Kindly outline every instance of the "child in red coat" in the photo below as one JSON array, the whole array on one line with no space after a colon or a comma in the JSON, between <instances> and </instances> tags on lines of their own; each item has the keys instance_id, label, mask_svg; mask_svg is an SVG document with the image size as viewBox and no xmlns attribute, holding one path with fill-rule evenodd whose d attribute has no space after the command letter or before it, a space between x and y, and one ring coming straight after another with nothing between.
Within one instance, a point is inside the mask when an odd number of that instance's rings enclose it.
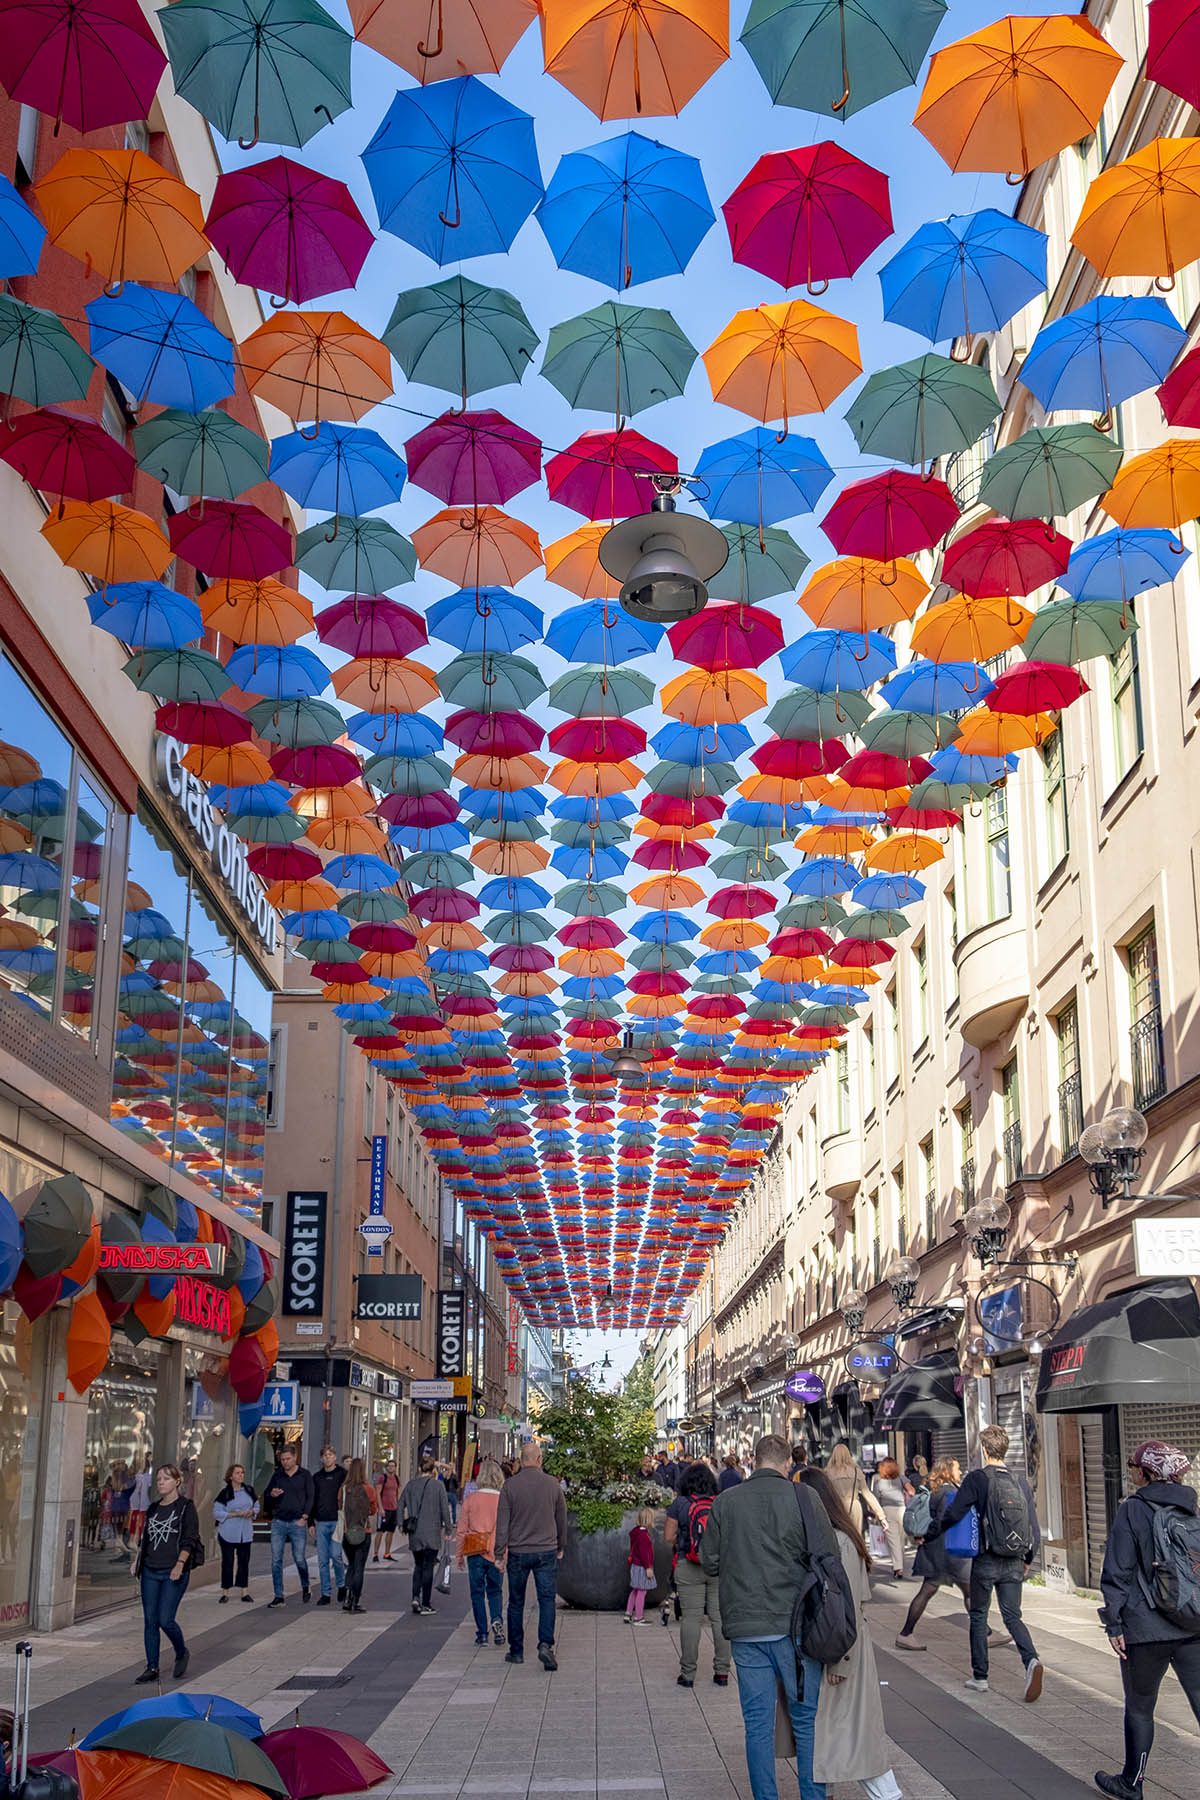
<instances>
[{"instance_id":1,"label":"child in red coat","mask_svg":"<svg viewBox=\"0 0 1200 1800\"><path fill-rule=\"evenodd\" d=\"M630 1531L630 1550L628 1561L630 1568L630 1590L625 1615L625 1622L639 1625L643 1623L646 1592L655 1586L653 1541L650 1534L654 1523L654 1513L652 1508L643 1508L638 1512L636 1526Z\"/></svg>"}]
</instances>

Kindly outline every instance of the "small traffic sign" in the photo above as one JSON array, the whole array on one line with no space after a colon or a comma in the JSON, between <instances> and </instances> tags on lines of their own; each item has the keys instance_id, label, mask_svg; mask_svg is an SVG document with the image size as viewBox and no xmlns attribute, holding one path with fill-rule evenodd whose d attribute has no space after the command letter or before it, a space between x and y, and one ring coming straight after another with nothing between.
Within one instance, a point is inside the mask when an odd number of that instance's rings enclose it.
<instances>
[{"instance_id":1,"label":"small traffic sign","mask_svg":"<svg viewBox=\"0 0 1200 1800\"><path fill-rule=\"evenodd\" d=\"M299 1420L299 1384L294 1381L267 1383L262 1392L263 1419L272 1423L293 1423Z\"/></svg>"}]
</instances>

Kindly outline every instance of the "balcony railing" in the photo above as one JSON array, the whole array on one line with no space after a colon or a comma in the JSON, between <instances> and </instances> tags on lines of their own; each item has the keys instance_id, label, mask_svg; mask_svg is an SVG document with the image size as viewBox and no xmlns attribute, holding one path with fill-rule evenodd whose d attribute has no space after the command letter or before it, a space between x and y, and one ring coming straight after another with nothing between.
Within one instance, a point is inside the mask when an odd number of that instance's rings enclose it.
<instances>
[{"instance_id":1,"label":"balcony railing","mask_svg":"<svg viewBox=\"0 0 1200 1800\"><path fill-rule=\"evenodd\" d=\"M960 1185L964 1213L975 1203L976 1195L976 1168L974 1157L963 1161L960 1170Z\"/></svg>"},{"instance_id":2,"label":"balcony railing","mask_svg":"<svg viewBox=\"0 0 1200 1800\"><path fill-rule=\"evenodd\" d=\"M937 1228L937 1193L935 1188L930 1188L927 1192L925 1198L925 1227L927 1248L932 1248L936 1242Z\"/></svg>"},{"instance_id":3,"label":"balcony railing","mask_svg":"<svg viewBox=\"0 0 1200 1800\"><path fill-rule=\"evenodd\" d=\"M944 477L961 511L967 510L977 498L984 467L994 448L995 437L993 428L989 427L982 437L966 450L953 454L947 458L944 469Z\"/></svg>"},{"instance_id":4,"label":"balcony railing","mask_svg":"<svg viewBox=\"0 0 1200 1800\"><path fill-rule=\"evenodd\" d=\"M1005 1129L1003 1136L1003 1150L1006 1185L1020 1180L1022 1172L1022 1135L1020 1121L1015 1121Z\"/></svg>"},{"instance_id":5,"label":"balcony railing","mask_svg":"<svg viewBox=\"0 0 1200 1800\"><path fill-rule=\"evenodd\" d=\"M1061 1158L1064 1162L1075 1154L1083 1127L1081 1076L1077 1071L1062 1081L1058 1089L1059 1127Z\"/></svg>"},{"instance_id":6,"label":"balcony railing","mask_svg":"<svg viewBox=\"0 0 1200 1800\"><path fill-rule=\"evenodd\" d=\"M1161 1014L1157 1006L1134 1022L1130 1032L1132 1064L1134 1106L1139 1109L1162 1097L1166 1090L1166 1081Z\"/></svg>"}]
</instances>

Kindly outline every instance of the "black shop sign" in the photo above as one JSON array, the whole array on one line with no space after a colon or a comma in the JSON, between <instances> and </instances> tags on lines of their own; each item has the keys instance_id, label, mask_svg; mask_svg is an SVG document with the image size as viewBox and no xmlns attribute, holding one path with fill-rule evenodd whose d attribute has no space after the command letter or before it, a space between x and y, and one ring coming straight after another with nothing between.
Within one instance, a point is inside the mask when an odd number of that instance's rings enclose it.
<instances>
[{"instance_id":1,"label":"black shop sign","mask_svg":"<svg viewBox=\"0 0 1200 1800\"><path fill-rule=\"evenodd\" d=\"M289 1317L321 1317L324 1297L327 1193L323 1191L288 1191L286 1202L281 1315Z\"/></svg>"}]
</instances>

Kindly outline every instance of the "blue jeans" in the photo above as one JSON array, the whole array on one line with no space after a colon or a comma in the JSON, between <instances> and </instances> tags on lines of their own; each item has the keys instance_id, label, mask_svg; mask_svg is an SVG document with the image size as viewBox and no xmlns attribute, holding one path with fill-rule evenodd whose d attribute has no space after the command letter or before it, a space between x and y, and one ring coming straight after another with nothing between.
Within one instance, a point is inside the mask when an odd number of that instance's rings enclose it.
<instances>
[{"instance_id":1,"label":"blue jeans","mask_svg":"<svg viewBox=\"0 0 1200 1800\"><path fill-rule=\"evenodd\" d=\"M340 1545L333 1540L337 1524L336 1520L317 1520L315 1524L320 1589L323 1596L331 1597L330 1569L331 1559L333 1564L334 1584L339 1590L346 1586L345 1564ZM307 1581L307 1569L301 1578Z\"/></svg>"},{"instance_id":2,"label":"blue jeans","mask_svg":"<svg viewBox=\"0 0 1200 1800\"><path fill-rule=\"evenodd\" d=\"M164 1633L177 1657L183 1654L186 1647L183 1634L175 1621L178 1607L188 1586L189 1576L186 1571L179 1581L171 1580L170 1570L144 1569L140 1577L141 1597L143 1609L145 1654L147 1667L157 1669L159 1665L160 1632Z\"/></svg>"},{"instance_id":3,"label":"blue jeans","mask_svg":"<svg viewBox=\"0 0 1200 1800\"><path fill-rule=\"evenodd\" d=\"M502 1616L503 1577L497 1566L482 1555L471 1555L466 1558L472 1607L478 1636L486 1636L490 1619L497 1622Z\"/></svg>"},{"instance_id":4,"label":"blue jeans","mask_svg":"<svg viewBox=\"0 0 1200 1800\"><path fill-rule=\"evenodd\" d=\"M797 1676L797 1656L790 1637L764 1641L732 1640L732 1654L737 1669L739 1699L744 1721L747 1764L754 1800L779 1800L775 1771L774 1734L777 1680L783 1683L797 1748L797 1766L800 1800L825 1800L826 1786L813 1780L815 1724L823 1672L820 1664L806 1657L802 1659L804 1692L799 1696Z\"/></svg>"},{"instance_id":5,"label":"blue jeans","mask_svg":"<svg viewBox=\"0 0 1200 1800\"><path fill-rule=\"evenodd\" d=\"M293 1560L299 1574L302 1590L308 1590L309 1576L306 1551L307 1537L307 1528L300 1520L288 1521L275 1519L271 1523L271 1571L274 1597L283 1598L283 1567L285 1546L290 1545Z\"/></svg>"},{"instance_id":6,"label":"blue jeans","mask_svg":"<svg viewBox=\"0 0 1200 1800\"><path fill-rule=\"evenodd\" d=\"M523 1655L524 1639L524 1610L528 1577L533 1575L539 1608L538 1645L553 1645L555 1632L555 1614L557 1555L553 1550L525 1552L509 1551L507 1559L508 1583L507 1631L510 1653Z\"/></svg>"}]
</instances>

